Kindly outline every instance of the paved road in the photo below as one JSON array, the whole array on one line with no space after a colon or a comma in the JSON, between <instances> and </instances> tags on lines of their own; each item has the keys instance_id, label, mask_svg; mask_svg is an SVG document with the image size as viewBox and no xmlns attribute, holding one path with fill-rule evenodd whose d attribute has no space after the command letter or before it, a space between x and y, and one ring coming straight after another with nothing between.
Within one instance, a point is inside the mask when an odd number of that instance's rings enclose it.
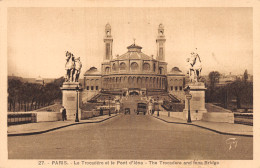
<instances>
[{"instance_id":1,"label":"paved road","mask_svg":"<svg viewBox=\"0 0 260 168\"><path fill-rule=\"evenodd\" d=\"M221 135L216 133L189 125L171 124L161 121L150 116L138 115L121 115L100 123L76 125L48 133L37 135L12 137L8 137L9 159L143 159L147 160L154 159L164 160L185 159L218 159L222 160L229 159L252 159L253 147L253 138L248 137ZM230 150L226 140L229 138L236 138L238 142L236 148L234 144Z\"/></svg>"}]
</instances>

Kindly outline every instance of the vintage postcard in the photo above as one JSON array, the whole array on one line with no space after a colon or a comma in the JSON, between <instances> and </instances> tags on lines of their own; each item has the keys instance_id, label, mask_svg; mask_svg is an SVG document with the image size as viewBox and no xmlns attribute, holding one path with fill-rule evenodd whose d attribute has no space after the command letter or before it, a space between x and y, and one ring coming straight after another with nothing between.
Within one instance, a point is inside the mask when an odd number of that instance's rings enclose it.
<instances>
[{"instance_id":1,"label":"vintage postcard","mask_svg":"<svg viewBox=\"0 0 260 168\"><path fill-rule=\"evenodd\" d=\"M216 1L212 2L198 1L157 1L57 1L53 2L43 1L0 1L1 23L1 100L1 158L0 167L137 167L192 167L196 168L239 167L260 167L259 156L259 134L258 93L259 33L260 1Z\"/></svg>"}]
</instances>

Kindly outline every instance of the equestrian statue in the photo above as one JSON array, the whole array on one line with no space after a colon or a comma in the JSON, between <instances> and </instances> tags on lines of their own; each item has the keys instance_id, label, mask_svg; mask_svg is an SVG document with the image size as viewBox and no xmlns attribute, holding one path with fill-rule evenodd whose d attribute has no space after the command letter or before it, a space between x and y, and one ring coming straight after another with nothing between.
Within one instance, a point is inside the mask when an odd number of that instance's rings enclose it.
<instances>
[{"instance_id":1,"label":"equestrian statue","mask_svg":"<svg viewBox=\"0 0 260 168\"><path fill-rule=\"evenodd\" d=\"M192 52L190 57L188 59L187 57L188 69L188 73L190 78L190 82L199 82L199 80L201 76L201 72L202 68L201 61L199 54L196 52ZM196 49L197 51L197 48Z\"/></svg>"},{"instance_id":2,"label":"equestrian statue","mask_svg":"<svg viewBox=\"0 0 260 168\"><path fill-rule=\"evenodd\" d=\"M66 82L78 82L81 68L82 68L82 63L80 61L80 57L76 58L75 58L73 54L67 51L66 54L66 61L65 68L66 72L65 79ZM75 74L75 78L74 76Z\"/></svg>"}]
</instances>

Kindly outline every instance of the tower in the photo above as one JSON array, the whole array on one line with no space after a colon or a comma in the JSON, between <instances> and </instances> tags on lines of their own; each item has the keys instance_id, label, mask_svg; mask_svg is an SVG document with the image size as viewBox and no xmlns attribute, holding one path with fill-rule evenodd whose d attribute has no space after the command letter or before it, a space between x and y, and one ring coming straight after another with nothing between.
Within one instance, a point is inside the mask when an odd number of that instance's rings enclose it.
<instances>
[{"instance_id":1,"label":"tower","mask_svg":"<svg viewBox=\"0 0 260 168\"><path fill-rule=\"evenodd\" d=\"M113 39L111 35L111 27L109 23L107 23L105 27L105 38L104 36L105 50L104 61L108 61L112 59L112 49Z\"/></svg>"},{"instance_id":2,"label":"tower","mask_svg":"<svg viewBox=\"0 0 260 168\"><path fill-rule=\"evenodd\" d=\"M165 41L166 41L164 33L164 27L161 23L158 28L158 35L156 40L157 46L157 60L164 61L165 61Z\"/></svg>"}]
</instances>

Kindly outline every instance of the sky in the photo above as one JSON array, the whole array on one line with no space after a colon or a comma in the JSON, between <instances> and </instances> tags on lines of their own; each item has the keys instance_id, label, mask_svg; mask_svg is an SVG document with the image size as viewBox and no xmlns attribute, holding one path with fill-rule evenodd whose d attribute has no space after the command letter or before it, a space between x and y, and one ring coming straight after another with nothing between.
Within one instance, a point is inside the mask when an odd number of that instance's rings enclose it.
<instances>
[{"instance_id":1,"label":"sky","mask_svg":"<svg viewBox=\"0 0 260 168\"><path fill-rule=\"evenodd\" d=\"M221 73L243 74L246 68L251 75L253 72L253 27L252 8L190 8L178 7L176 8L8 8L8 23L7 27L8 53L8 75L35 78L39 76L46 78L57 78L65 75L65 51L71 51L76 57L80 57L83 65L81 75L81 79L86 70L93 66L100 68L105 52L105 45L103 40L105 35L105 26L108 22L112 27L113 45L113 53L114 59L117 54L121 55L127 52L126 47L132 44L135 37L135 44L143 47L142 52L148 55L156 55L156 40L159 24L162 23L165 28L165 58L168 65L168 70L175 66L180 68L183 72L187 72L186 59L196 47L202 62L202 75L207 75L212 71L218 71Z\"/></svg>"}]
</instances>

